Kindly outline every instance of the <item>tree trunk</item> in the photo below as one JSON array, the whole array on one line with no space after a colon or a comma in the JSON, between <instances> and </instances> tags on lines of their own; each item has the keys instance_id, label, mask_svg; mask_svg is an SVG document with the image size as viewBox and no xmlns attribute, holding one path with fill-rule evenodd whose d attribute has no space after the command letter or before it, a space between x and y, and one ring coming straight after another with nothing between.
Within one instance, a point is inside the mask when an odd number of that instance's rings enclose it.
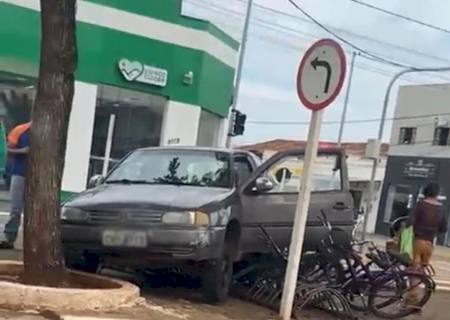
<instances>
[{"instance_id":1,"label":"tree trunk","mask_svg":"<svg viewBox=\"0 0 450 320\"><path fill-rule=\"evenodd\" d=\"M77 57L75 30L75 22L76 0L41 0L41 26L42 30L40 66L37 93L31 116L32 124L30 139L31 148L28 159L27 184L25 201L24 252L24 281L29 284L52 286L60 286L64 277L64 263L61 244L60 225L60 192L64 161L69 118L71 110L74 91L74 79Z\"/></svg>"}]
</instances>

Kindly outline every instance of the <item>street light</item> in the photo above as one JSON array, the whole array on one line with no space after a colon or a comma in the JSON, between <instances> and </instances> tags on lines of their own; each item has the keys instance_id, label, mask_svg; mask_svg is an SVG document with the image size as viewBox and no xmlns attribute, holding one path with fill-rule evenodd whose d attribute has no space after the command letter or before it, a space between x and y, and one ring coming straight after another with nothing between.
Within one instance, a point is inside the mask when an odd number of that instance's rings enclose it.
<instances>
[{"instance_id":1,"label":"street light","mask_svg":"<svg viewBox=\"0 0 450 320\"><path fill-rule=\"evenodd\" d=\"M386 119L387 110L389 102L390 96L393 86L398 79L404 75L409 73L422 72L441 72L450 71L450 67L442 67L440 68L411 68L405 69L397 73L391 80L387 88L384 101L378 135L378 141L381 143L383 136ZM373 163L370 181L369 188L369 194L368 199L367 210L365 215L363 227L362 240L364 241L366 237L368 221L368 217L373 208L373 204L374 200L376 171L378 166L379 156L373 159Z\"/></svg>"}]
</instances>

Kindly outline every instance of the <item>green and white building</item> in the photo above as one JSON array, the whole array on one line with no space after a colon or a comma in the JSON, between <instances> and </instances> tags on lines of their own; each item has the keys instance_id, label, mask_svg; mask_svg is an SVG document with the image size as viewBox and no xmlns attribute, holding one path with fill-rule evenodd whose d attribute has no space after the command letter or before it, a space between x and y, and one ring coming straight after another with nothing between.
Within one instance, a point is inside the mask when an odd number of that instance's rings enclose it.
<instances>
[{"instance_id":1,"label":"green and white building","mask_svg":"<svg viewBox=\"0 0 450 320\"><path fill-rule=\"evenodd\" d=\"M239 44L218 28L206 21L181 16L182 0L79 0L77 4L77 20L78 64L72 113L70 118L63 186L64 192L79 192L83 190L89 177L95 174L104 173L116 161L137 147L165 145L186 145L219 146L224 144L228 125L226 120L231 101L235 66ZM34 95L39 64L40 44L40 9L39 0L0 0L0 116L8 130L14 125L27 119Z\"/></svg>"}]
</instances>

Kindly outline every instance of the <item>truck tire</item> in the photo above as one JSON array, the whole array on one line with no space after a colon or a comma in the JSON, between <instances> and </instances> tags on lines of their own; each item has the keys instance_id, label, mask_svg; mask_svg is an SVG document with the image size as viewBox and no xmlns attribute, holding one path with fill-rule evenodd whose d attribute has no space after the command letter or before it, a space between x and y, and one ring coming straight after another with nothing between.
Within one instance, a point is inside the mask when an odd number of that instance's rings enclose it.
<instances>
[{"instance_id":1,"label":"truck tire","mask_svg":"<svg viewBox=\"0 0 450 320\"><path fill-rule=\"evenodd\" d=\"M231 285L232 281L233 267L233 263L231 258L228 254L224 254L223 258L210 261L207 262L206 269L202 278L204 294L206 300L210 303L221 303L227 300Z\"/></svg>"}]
</instances>

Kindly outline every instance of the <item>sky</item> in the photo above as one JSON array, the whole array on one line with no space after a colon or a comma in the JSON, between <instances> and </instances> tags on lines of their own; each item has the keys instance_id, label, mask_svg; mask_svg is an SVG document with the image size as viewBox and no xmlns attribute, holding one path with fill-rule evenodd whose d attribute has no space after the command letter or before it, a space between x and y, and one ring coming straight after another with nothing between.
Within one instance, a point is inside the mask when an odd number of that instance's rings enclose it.
<instances>
[{"instance_id":1,"label":"sky","mask_svg":"<svg viewBox=\"0 0 450 320\"><path fill-rule=\"evenodd\" d=\"M301 105L296 92L296 74L300 60L309 46L320 38L334 38L311 21L286 0L254 0L238 104L238 108L248 115L245 135L234 140L235 144L249 144L275 139L305 139L311 113ZM312 16L340 36L354 45L380 57L414 67L450 67L450 34L422 26L378 12L349 0L295 0L299 5ZM350 92L347 120L379 119L387 86L391 78L403 68L377 62L357 54ZM184 10L186 14L210 20L239 41L241 40L247 0L184 0ZM367 3L450 30L450 0L363 0ZM336 141L339 129L339 123L344 105L344 98L348 85L348 76L341 93L333 104L326 109L321 134L322 141ZM393 115L399 85L412 85L450 82L450 72L435 73L420 73L404 76L395 86L390 99L388 118ZM364 141L377 136L379 121L362 123L345 123L343 141ZM341 42L347 56L348 69L355 49ZM389 140L392 121L387 121L383 140Z\"/></svg>"}]
</instances>

